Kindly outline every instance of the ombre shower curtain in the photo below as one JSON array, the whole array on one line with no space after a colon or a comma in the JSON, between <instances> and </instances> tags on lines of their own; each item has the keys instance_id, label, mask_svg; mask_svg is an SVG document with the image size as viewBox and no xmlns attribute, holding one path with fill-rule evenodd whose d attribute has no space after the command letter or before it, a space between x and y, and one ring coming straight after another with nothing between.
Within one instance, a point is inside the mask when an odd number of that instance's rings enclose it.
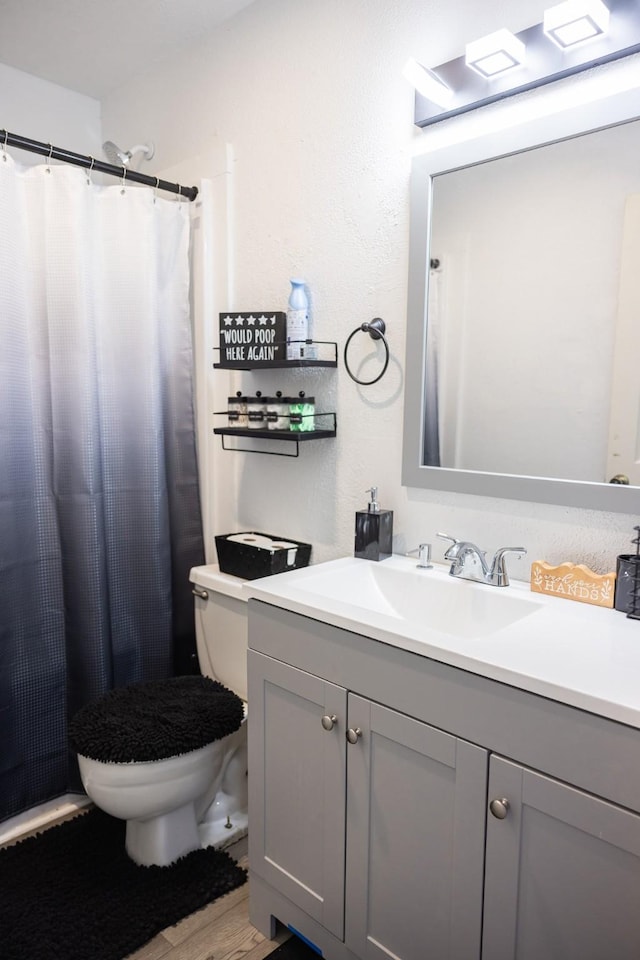
<instances>
[{"instance_id":1,"label":"ombre shower curtain","mask_svg":"<svg viewBox=\"0 0 640 960\"><path fill-rule=\"evenodd\" d=\"M0 820L80 786L74 757L67 747L67 721L83 703L117 685L197 671L188 568L204 561L195 452L189 298L189 211L187 203L156 197L153 190L120 184L94 185L84 170L56 165L22 166L5 152L0 153Z\"/></svg>"}]
</instances>

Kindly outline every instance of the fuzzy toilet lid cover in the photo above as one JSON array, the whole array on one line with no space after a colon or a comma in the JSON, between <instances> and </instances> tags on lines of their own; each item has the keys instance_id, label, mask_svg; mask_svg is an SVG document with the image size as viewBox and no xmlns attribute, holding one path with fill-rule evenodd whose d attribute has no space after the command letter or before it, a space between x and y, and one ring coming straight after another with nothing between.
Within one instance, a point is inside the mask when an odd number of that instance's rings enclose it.
<instances>
[{"instance_id":1,"label":"fuzzy toilet lid cover","mask_svg":"<svg viewBox=\"0 0 640 960\"><path fill-rule=\"evenodd\" d=\"M203 676L184 676L135 684L111 691L82 707L73 717L69 726L69 739L72 747L77 753L98 761L115 763L146 762L164 759L198 749L237 730L242 723L244 712L242 699L218 682Z\"/></svg>"}]
</instances>

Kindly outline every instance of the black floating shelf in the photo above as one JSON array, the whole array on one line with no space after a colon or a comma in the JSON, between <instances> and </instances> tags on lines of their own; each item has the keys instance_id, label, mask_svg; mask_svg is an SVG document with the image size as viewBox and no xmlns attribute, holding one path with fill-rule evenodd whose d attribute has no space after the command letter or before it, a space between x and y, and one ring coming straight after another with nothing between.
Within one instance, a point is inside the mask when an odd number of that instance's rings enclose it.
<instances>
[{"instance_id":1,"label":"black floating shelf","mask_svg":"<svg viewBox=\"0 0 640 960\"><path fill-rule=\"evenodd\" d=\"M224 361L214 362L213 367L217 369L240 370L280 369L313 368L336 368L338 364L337 355L337 343L332 341L320 341L310 340L305 343L314 344L319 347L325 346L333 349L321 352L332 353L332 357L328 359L315 358L311 359L289 360L285 359L252 361ZM219 351L220 346L213 349Z\"/></svg>"},{"instance_id":2,"label":"black floating shelf","mask_svg":"<svg viewBox=\"0 0 640 960\"><path fill-rule=\"evenodd\" d=\"M245 427L223 427L213 428L213 433L222 437L222 450L292 457L297 457L299 453L299 444L303 442L336 438L336 413L314 413L315 418L323 417L328 419L331 425L330 429L316 429L307 431L289 430L251 429ZM259 440L270 441L272 449L259 449L251 446L227 445L224 440L229 437L248 441ZM273 448L273 443L284 442L285 447L282 451ZM287 449L293 452L283 452Z\"/></svg>"},{"instance_id":3,"label":"black floating shelf","mask_svg":"<svg viewBox=\"0 0 640 960\"><path fill-rule=\"evenodd\" d=\"M336 430L292 431L263 430L243 428L214 428L214 434L224 436L232 436L250 439L263 439L276 440L288 442L301 442L305 441L332 438L336 436Z\"/></svg>"},{"instance_id":4,"label":"black floating shelf","mask_svg":"<svg viewBox=\"0 0 640 960\"><path fill-rule=\"evenodd\" d=\"M213 368L245 371L252 370L281 368L337 368L337 360L314 360L300 360L262 361L254 363L242 364L231 362L218 362L213 364Z\"/></svg>"}]
</instances>

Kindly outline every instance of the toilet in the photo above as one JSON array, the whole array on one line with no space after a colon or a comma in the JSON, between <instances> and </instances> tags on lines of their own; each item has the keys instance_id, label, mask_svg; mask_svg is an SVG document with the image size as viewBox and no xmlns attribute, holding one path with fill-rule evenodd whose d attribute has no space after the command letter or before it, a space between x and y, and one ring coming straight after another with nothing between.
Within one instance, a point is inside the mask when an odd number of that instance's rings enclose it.
<instances>
[{"instance_id":1,"label":"toilet","mask_svg":"<svg viewBox=\"0 0 640 960\"><path fill-rule=\"evenodd\" d=\"M172 678L113 690L82 708L73 718L68 729L71 743L77 753L81 779L88 795L103 811L126 821L126 851L137 864L166 866L198 847L213 846L222 849L244 836L248 830L247 793L247 615L241 580L221 573L216 564L193 568L190 573L194 596L197 651L202 676Z\"/></svg>"}]
</instances>

